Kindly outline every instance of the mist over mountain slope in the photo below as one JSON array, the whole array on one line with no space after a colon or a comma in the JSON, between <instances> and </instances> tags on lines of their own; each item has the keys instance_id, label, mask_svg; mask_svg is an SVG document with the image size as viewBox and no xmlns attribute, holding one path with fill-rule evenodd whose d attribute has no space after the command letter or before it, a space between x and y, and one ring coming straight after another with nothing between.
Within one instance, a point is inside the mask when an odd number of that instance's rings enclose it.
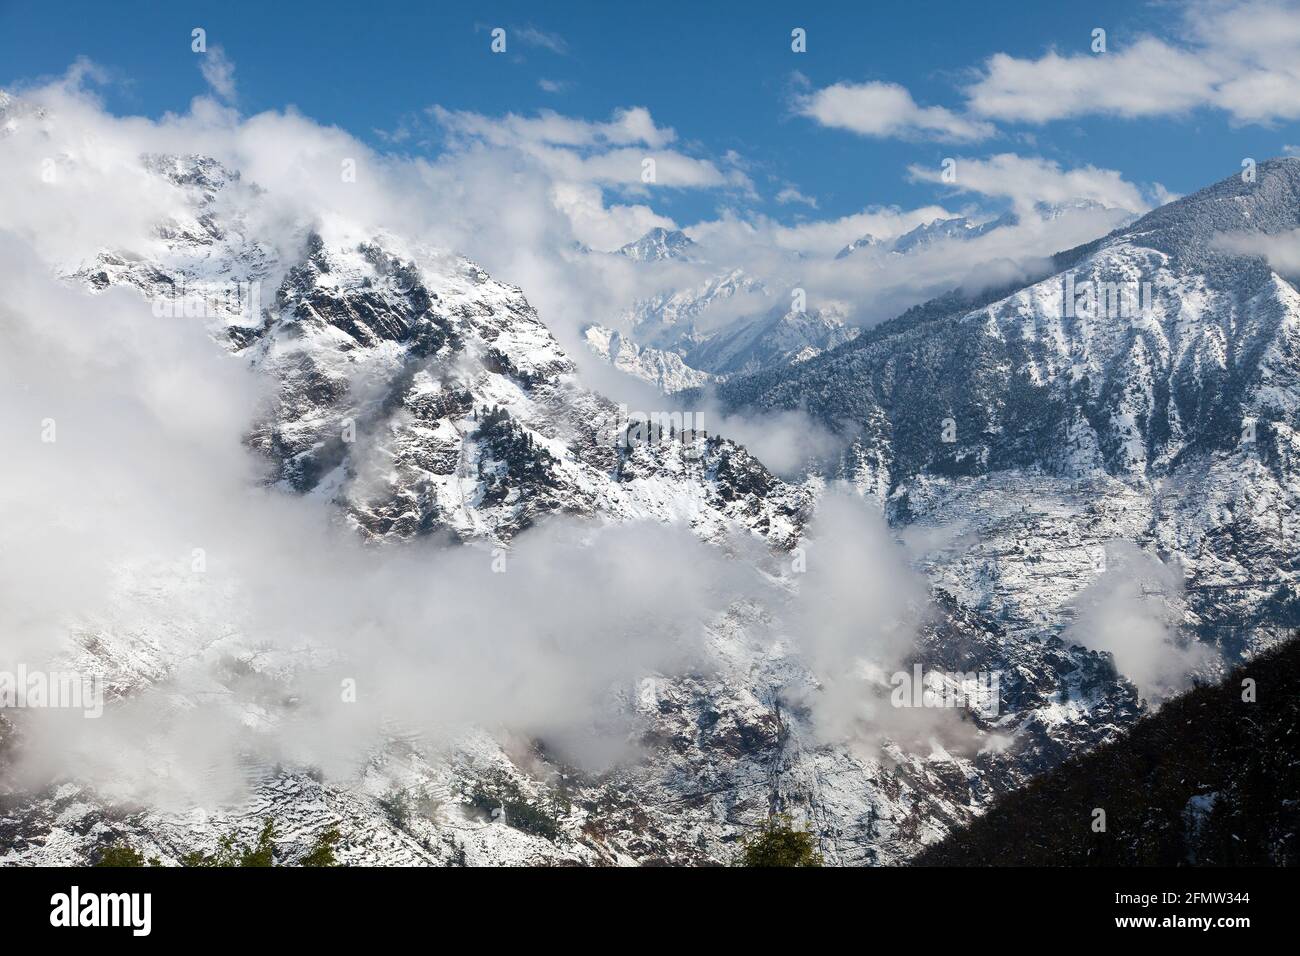
<instances>
[{"instance_id":1,"label":"mist over mountain slope","mask_svg":"<svg viewBox=\"0 0 1300 956\"><path fill-rule=\"evenodd\" d=\"M1059 203L1038 203L1023 216L1012 211L978 223L965 216L937 218L884 239L869 234L852 241L832 257L820 259L803 254L762 260L761 272L739 267L718 268L700 282L696 273L666 273L663 279L676 278L680 286L639 299L612 322L588 325L583 332L589 348L622 372L672 393L803 363L856 337L873 323L863 315L864 300L889 293L910 273L961 275L959 263L967 259L974 265L964 281L981 288L990 284L979 279L980 269L1007 268L1009 253L1022 255L1024 244L1045 243L1064 219L1072 225L1067 234L1085 236L1137 217L1128 211L1085 199ZM708 272L710 248L681 233L657 228L617 252L644 265L647 275L682 262ZM848 296L840 287L847 283L858 288ZM724 246L723 257L741 254Z\"/></svg>"},{"instance_id":2,"label":"mist over mountain slope","mask_svg":"<svg viewBox=\"0 0 1300 956\"><path fill-rule=\"evenodd\" d=\"M1247 451L1210 441L1208 388L1226 395L1241 354L1269 367L1275 403L1292 413L1294 291L1256 263L1245 301L1175 266L1175 253L1117 235L1072 256L1080 281L1154 268L1160 320L1049 322L1050 281L955 310L935 303L777 376L735 380L720 392L735 408L805 408L854 440L841 460L796 481L781 480L737 442L669 420L667 436L619 419L618 406L589 389L523 292L440 247L262 185L214 156L126 148L105 157L82 145L61 160L71 183L102 161L106 185L152 198L139 233L78 236L74 255L52 263L24 235L13 236L5 330L21 346L4 356L13 389L5 420L32 471L24 490L48 483L40 512L19 493L4 500L12 580L51 587L70 553L111 568L60 620L38 619L51 661L103 676L111 693L105 723L5 725L0 860L25 863L90 861L107 842L128 838L168 862L276 816L293 860L329 825L341 827L345 861L389 863L724 863L742 835L776 809L809 821L831 863L900 863L1045 767L1116 735L1157 699L1222 665L1187 641L1198 633L1229 657L1263 642L1294 600L1273 586L1295 529L1272 536L1241 507L1242 495L1291 508L1295 492L1285 415L1268 419ZM1001 674L993 713L892 704L891 679L917 665L942 674ZM32 122L10 102L0 149L42 148L65 116ZM62 444L36 448L32 428L57 385L86 381L57 414ZM1118 614L1142 642L1124 650L1104 643ZM76 547L45 549L35 529L62 525ZM30 602L9 613L13 632L32 631ZM1174 556L1198 572L1189 587L1165 565ZM1200 484L1166 489L1162 477L1187 472ZM146 400L110 392L116 380L139 388ZM1193 315L1172 316L1173 299L1199 304ZM113 517L102 541L87 514ZM77 443L98 430L106 447ZM858 497L828 487L842 477Z\"/></svg>"},{"instance_id":3,"label":"mist over mountain slope","mask_svg":"<svg viewBox=\"0 0 1300 956\"><path fill-rule=\"evenodd\" d=\"M956 293L915 309L806 364L726 382L715 391L724 408L758 411L799 408L852 441L842 459L827 466L879 499L899 526L961 529L982 542L971 551L935 553L931 570L961 598L1021 627L1068 624L1068 600L1110 537L1129 539L1184 568L1188 624L1204 638L1234 653L1298 619L1296 568L1297 406L1300 401L1300 294L1262 258L1224 248L1224 236L1284 237L1300 220L1300 161L1285 159L1260 164L1256 182L1234 177L1161 208L1094 243L1056 256L1052 274L1020 289L1003 289L974 298ZM1044 587L1043 573L1061 575L1060 588Z\"/></svg>"},{"instance_id":4,"label":"mist over mountain slope","mask_svg":"<svg viewBox=\"0 0 1300 956\"><path fill-rule=\"evenodd\" d=\"M190 204L161 235L155 259L104 252L74 274L94 289L128 284L178 314L189 304L214 313L218 336L277 383L277 399L249 433L248 442L274 462L278 480L296 492L322 495L344 505L354 522L367 534L402 538L442 531L463 539L506 539L546 514L602 514L614 519L651 518L670 498L676 514L705 533L724 528L739 515L788 542L797 531L808 496L775 480L741 448L718 441L691 448L680 437L641 443L621 441L629 426L613 404L581 388L574 366L517 288L497 282L471 261L327 218L302 230L302 249L289 259L276 259L265 243L247 234L243 204L258 202L256 190L226 197L239 178L208 158L154 157L150 167L186 191ZM239 302L221 293L244 282L262 289L277 281L264 302ZM718 475L751 472L762 497L739 487L716 490Z\"/></svg>"}]
</instances>

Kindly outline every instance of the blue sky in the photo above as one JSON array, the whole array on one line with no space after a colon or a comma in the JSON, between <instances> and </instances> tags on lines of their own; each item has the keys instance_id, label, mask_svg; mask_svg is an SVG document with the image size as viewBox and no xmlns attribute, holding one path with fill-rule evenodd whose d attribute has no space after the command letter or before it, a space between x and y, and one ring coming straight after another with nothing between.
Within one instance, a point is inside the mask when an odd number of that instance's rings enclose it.
<instances>
[{"instance_id":1,"label":"blue sky","mask_svg":"<svg viewBox=\"0 0 1300 956\"><path fill-rule=\"evenodd\" d=\"M726 167L728 153L754 187L657 190L653 208L685 225L715 215L720 208L741 208L786 222L842 216L878 203L914 207L943 200L943 187L908 176L908 166L937 167L944 157L1034 156L1068 169L1090 166L1113 171L1145 191L1155 183L1181 194L1238 171L1243 157L1269 157L1300 141L1295 118L1284 106L1253 117L1251 108L1224 109L1220 93L1172 99L1169 111L1151 105L1070 111L1038 123L971 112L970 94L996 53L1033 65L1053 49L1063 57L1089 57L1094 27L1107 30L1107 56L1117 63L1146 35L1202 61L1218 56L1188 24L1188 8L1176 4L1090 3L827 3L803 12L786 3L508 4L328 3L301 7L234 0L217 4L0 2L0 85L13 86L64 73L77 57L87 57L106 72L99 92L111 112L152 116L185 110L207 88L190 47L190 30L200 25L236 68L234 106L245 115L292 105L319 123L337 125L380 149L438 153L448 134L424 112L431 105L493 117L549 110L590 121L607 120L617 109L643 105L658 126L675 130L674 150ZM986 125L986 135L957 141L932 129L869 136L800 114L800 102L835 84L900 84L920 109L941 108ZM507 53L492 54L490 29L507 29ZM790 31L806 28L808 52L792 53ZM1120 70L1114 83L1141 87L1144 81ZM791 190L816 202L776 201ZM1004 198L984 194L978 199L992 211ZM398 143L384 137L400 129L412 134ZM1190 7L1211 17L1222 4Z\"/></svg>"}]
</instances>

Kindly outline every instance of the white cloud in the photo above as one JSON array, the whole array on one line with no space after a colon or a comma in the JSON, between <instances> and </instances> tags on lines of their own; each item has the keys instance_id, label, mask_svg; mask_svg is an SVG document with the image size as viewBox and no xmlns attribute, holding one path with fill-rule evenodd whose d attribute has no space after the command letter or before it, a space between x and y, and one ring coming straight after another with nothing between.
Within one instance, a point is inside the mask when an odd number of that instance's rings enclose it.
<instances>
[{"instance_id":1,"label":"white cloud","mask_svg":"<svg viewBox=\"0 0 1300 956\"><path fill-rule=\"evenodd\" d=\"M567 41L557 33L545 31L532 26L511 28L510 35L525 45L542 48L561 55L566 55L569 49Z\"/></svg>"},{"instance_id":2,"label":"white cloud","mask_svg":"<svg viewBox=\"0 0 1300 956\"><path fill-rule=\"evenodd\" d=\"M1194 674L1210 665L1216 657L1211 648L1196 641L1178 641L1178 624L1183 612L1183 570L1175 564L1166 564L1131 542L1116 540L1106 545L1106 570L1074 599L1075 619L1065 636L1089 648L1110 653L1119 672L1132 681L1143 695L1158 702L1186 688Z\"/></svg>"},{"instance_id":3,"label":"white cloud","mask_svg":"<svg viewBox=\"0 0 1300 956\"><path fill-rule=\"evenodd\" d=\"M568 219L568 227L577 241L598 250L611 250L635 239L654 226L667 226L672 222L643 203L610 202L604 194L607 189L624 197L645 198L658 189L726 189L752 196L753 186L738 156L727 154L724 167L668 147L677 138L674 130L658 126L647 109L636 107L616 111L608 121L594 122L543 111L533 118L509 114L498 118L434 106L426 112L449 135L448 148L439 164L458 167L462 175L477 182L477 169L503 164L511 168L505 174L518 181L528 169L542 182L543 192ZM520 220L517 210L505 209L500 213L507 222ZM653 180L646 181L647 161L653 161Z\"/></svg>"},{"instance_id":4,"label":"white cloud","mask_svg":"<svg viewBox=\"0 0 1300 956\"><path fill-rule=\"evenodd\" d=\"M732 159L728 170L721 169L714 163L667 147L677 138L673 129L657 127L648 110L641 107L618 110L608 122L594 122L567 117L546 109L533 118L511 114L498 118L433 105L427 112L449 136L452 149L470 149L483 144L524 153L558 180L579 183L595 183L644 193L652 187L683 189L731 187L752 194L753 183ZM647 176L647 160L653 160L653 177Z\"/></svg>"},{"instance_id":5,"label":"white cloud","mask_svg":"<svg viewBox=\"0 0 1300 956\"><path fill-rule=\"evenodd\" d=\"M818 203L816 199L805 195L796 188L792 186L787 186L778 192L775 198L779 204L800 203L808 206L814 209L818 208Z\"/></svg>"},{"instance_id":6,"label":"white cloud","mask_svg":"<svg viewBox=\"0 0 1300 956\"><path fill-rule=\"evenodd\" d=\"M994 129L990 123L965 118L943 107L922 107L915 102L908 90L896 83L868 82L863 84L840 83L795 98L796 111L815 120L823 126L845 129L865 136L876 137L922 138L963 141L982 139L992 135Z\"/></svg>"},{"instance_id":7,"label":"white cloud","mask_svg":"<svg viewBox=\"0 0 1300 956\"><path fill-rule=\"evenodd\" d=\"M882 239L895 237L934 219L951 217L954 213L942 206L931 205L909 210L893 207L872 207L843 217L810 221L788 226L764 216L744 216L732 211L715 220L698 223L686 230L692 237L719 250L723 257L742 254L747 249L769 248L782 256L796 255L823 258L832 256L850 242L868 233Z\"/></svg>"},{"instance_id":8,"label":"white cloud","mask_svg":"<svg viewBox=\"0 0 1300 956\"><path fill-rule=\"evenodd\" d=\"M1257 233L1231 233L1218 236L1213 243L1216 248L1239 255L1263 257L1272 269L1280 274L1291 277L1300 276L1300 230L1293 230L1279 234L1267 235Z\"/></svg>"},{"instance_id":9,"label":"white cloud","mask_svg":"<svg viewBox=\"0 0 1300 956\"><path fill-rule=\"evenodd\" d=\"M217 96L228 103L233 102L236 96L236 86L234 77L235 69L234 65L225 54L222 46L212 46L200 59L200 69L204 79Z\"/></svg>"},{"instance_id":10,"label":"white cloud","mask_svg":"<svg viewBox=\"0 0 1300 956\"><path fill-rule=\"evenodd\" d=\"M676 223L671 218L660 215L645 204L605 206L601 188L590 184L566 182L554 185L553 196L555 205L568 219L579 242L596 250L613 251L639 238L653 228L676 229Z\"/></svg>"},{"instance_id":11,"label":"white cloud","mask_svg":"<svg viewBox=\"0 0 1300 956\"><path fill-rule=\"evenodd\" d=\"M529 147L527 151L553 175L560 179L628 187L643 191L648 187L663 187L676 189L734 187L745 189L751 187L748 178L735 171L724 172L709 160L694 158L672 150L617 149L585 156L571 150L548 147ZM648 182L642 176L647 171L646 160L653 160L654 178Z\"/></svg>"},{"instance_id":12,"label":"white cloud","mask_svg":"<svg viewBox=\"0 0 1300 956\"><path fill-rule=\"evenodd\" d=\"M801 546L806 552L807 573L799 575L799 600L792 619L794 640L819 680L816 689L803 695L801 702L811 710L815 732L823 742L848 746L873 757L887 741L927 752L940 742L953 752L971 752L977 747L975 729L952 709L893 706L889 693L889 679L916 650L916 637L928 610L928 589L923 576L909 568L883 519L850 490L832 485L819 503L815 518Z\"/></svg>"},{"instance_id":13,"label":"white cloud","mask_svg":"<svg viewBox=\"0 0 1300 956\"><path fill-rule=\"evenodd\" d=\"M1183 114L1201 107L1221 109L1238 123L1263 123L1300 118L1300 16L1292 3L1252 0L1236 3L1198 3L1187 6L1175 40L1145 36L1104 54L1049 52L1037 59L1022 59L998 52L985 63L981 77L966 90L972 113L1000 120L1035 123L1093 114L1104 114L1132 118Z\"/></svg>"},{"instance_id":14,"label":"white cloud","mask_svg":"<svg viewBox=\"0 0 1300 956\"><path fill-rule=\"evenodd\" d=\"M1038 202L1056 203L1076 199L1092 200L1108 207L1143 213L1149 206L1138 188L1125 180L1118 171L1098 168L1090 165L1073 169L1062 169L1059 163L1039 157L1023 157L1009 152L982 159L956 158L955 179L948 185L960 192L972 192L992 197L1010 199L1018 209L1027 210ZM944 172L941 168L910 165L907 172L912 180L944 184Z\"/></svg>"},{"instance_id":15,"label":"white cloud","mask_svg":"<svg viewBox=\"0 0 1300 956\"><path fill-rule=\"evenodd\" d=\"M435 104L427 112L451 135L480 140L501 146L516 146L520 144L542 144L571 147L600 147L642 145L651 148L663 148L676 139L676 133L670 128L658 128L648 110L641 106L616 110L609 121L595 122L566 117L551 110L541 110L536 117L524 117L513 113L497 118L469 111L453 111Z\"/></svg>"},{"instance_id":16,"label":"white cloud","mask_svg":"<svg viewBox=\"0 0 1300 956\"><path fill-rule=\"evenodd\" d=\"M1159 40L1145 38L1126 50L1099 55L1081 54L1064 57L1052 51L1036 61L1018 59L999 52L985 63L986 75L968 91L972 111L1007 121L1038 122L1093 113L1112 113L1130 118L1186 111L1204 102L1212 90L1214 73L1195 55L1171 47Z\"/></svg>"}]
</instances>

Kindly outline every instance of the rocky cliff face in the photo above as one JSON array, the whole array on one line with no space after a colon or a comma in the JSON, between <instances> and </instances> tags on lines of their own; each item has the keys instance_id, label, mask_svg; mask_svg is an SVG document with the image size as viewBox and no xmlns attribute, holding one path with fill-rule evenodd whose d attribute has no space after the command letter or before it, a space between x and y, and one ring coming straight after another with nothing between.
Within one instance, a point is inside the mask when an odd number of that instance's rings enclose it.
<instances>
[{"instance_id":1,"label":"rocky cliff face","mask_svg":"<svg viewBox=\"0 0 1300 956\"><path fill-rule=\"evenodd\" d=\"M762 527L776 544L789 544L800 528L810 495L771 477L744 449L720 439L691 450L678 437L628 442L618 406L581 387L574 365L518 289L495 280L472 262L436 249L411 248L392 235L370 235L340 221L306 224L298 257L277 262L267 246L247 234L240 204L259 200L255 190L218 200L220 192L239 178L209 159L168 157L150 161L159 172L188 190L190 209L160 230L158 247L147 255L103 252L73 276L97 289L128 283L171 310L194 302L224 345L246 357L276 383L276 399L263 420L253 424L247 441L274 463L276 480L295 493L326 495L339 503L362 533L382 539L445 532L461 540L507 540L545 514L557 513L620 519L654 516L664 497L679 499L679 510L707 536L729 527ZM718 465L724 461L761 473L762 494L718 483Z\"/></svg>"}]
</instances>

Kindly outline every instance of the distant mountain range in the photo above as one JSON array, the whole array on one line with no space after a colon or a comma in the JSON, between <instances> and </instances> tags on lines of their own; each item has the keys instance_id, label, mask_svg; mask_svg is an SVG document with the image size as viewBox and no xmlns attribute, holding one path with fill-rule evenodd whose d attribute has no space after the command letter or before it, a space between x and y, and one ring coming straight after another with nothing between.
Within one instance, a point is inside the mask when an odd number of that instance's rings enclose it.
<instances>
[{"instance_id":1,"label":"distant mountain range","mask_svg":"<svg viewBox=\"0 0 1300 956\"><path fill-rule=\"evenodd\" d=\"M679 289L638 301L613 325L593 324L584 331L590 349L617 368L668 393L719 382L735 377L797 365L853 339L862 331L837 308L798 310L771 304L770 284L737 268L718 272L696 287ZM909 256L948 242L965 242L1020 223L1015 212L977 223L965 217L939 218L886 241L867 234L843 247L833 258L839 262L862 250L890 256ZM657 228L617 252L640 263L677 262L701 265L708 261L699 245L682 232ZM1136 217L1087 199L1066 203L1037 205L1034 212L1045 221L1079 210L1109 211L1112 221L1128 221ZM721 322L711 317L720 302L734 308L744 295L754 297L754 307L741 315Z\"/></svg>"},{"instance_id":2,"label":"distant mountain range","mask_svg":"<svg viewBox=\"0 0 1300 956\"><path fill-rule=\"evenodd\" d=\"M967 217L955 217L932 220L890 240L882 240L868 234L848 244L836 254L835 259L844 259L861 249L875 248L901 255L941 242L951 240L961 241L978 238L998 229L1019 224L1021 218L1013 211L978 224ZM1081 199L1063 203L1036 203L1034 209L1036 215L1044 221L1058 218L1067 212L1085 210L1108 210L1105 205L1094 200ZM1113 209L1129 220L1137 218L1136 214Z\"/></svg>"}]
</instances>

